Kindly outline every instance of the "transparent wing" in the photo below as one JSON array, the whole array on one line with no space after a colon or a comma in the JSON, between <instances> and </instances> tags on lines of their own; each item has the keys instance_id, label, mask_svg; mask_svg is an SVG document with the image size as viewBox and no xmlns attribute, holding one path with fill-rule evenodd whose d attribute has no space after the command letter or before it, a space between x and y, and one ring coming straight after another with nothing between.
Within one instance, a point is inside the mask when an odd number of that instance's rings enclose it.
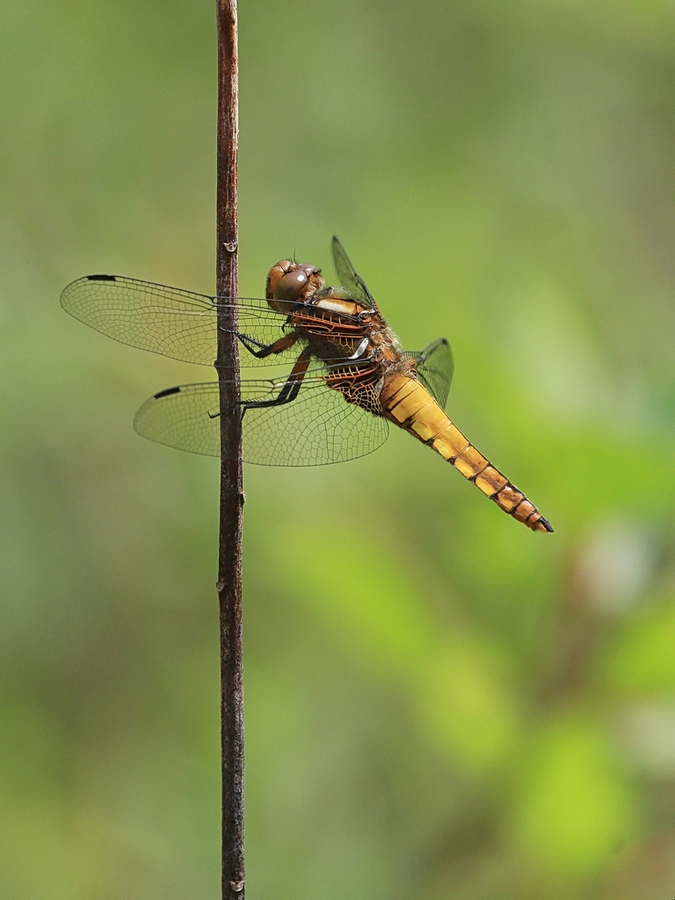
<instances>
[{"instance_id":1,"label":"transparent wing","mask_svg":"<svg viewBox=\"0 0 675 900\"><path fill-rule=\"evenodd\" d=\"M296 400L282 405L246 409L243 417L244 461L261 465L298 466L320 465L354 459L372 452L384 443L388 435L388 422L345 400L341 393L328 387L321 375L310 373L305 377ZM214 383L190 384L161 391L143 404L136 414L133 427L144 437L179 449L217 457L220 453L219 384ZM262 402L276 399L285 383L285 378L262 380L242 380L241 385L242 400Z\"/></svg>"},{"instance_id":2,"label":"transparent wing","mask_svg":"<svg viewBox=\"0 0 675 900\"><path fill-rule=\"evenodd\" d=\"M443 338L439 338L421 351L411 355L415 363L419 379L441 407L445 407L454 371L454 362L451 348L447 340Z\"/></svg>"},{"instance_id":3,"label":"transparent wing","mask_svg":"<svg viewBox=\"0 0 675 900\"><path fill-rule=\"evenodd\" d=\"M217 347L217 326L216 317L218 306L237 306L240 333L250 338L257 347L271 345L286 333L286 314L272 310L265 300L252 298L219 298L122 276L92 275L75 280L63 290L60 300L64 309L74 317L109 337L126 344L183 361L213 366ZM240 363L246 366L268 366L293 361L298 355L298 344L292 349L259 360L240 344Z\"/></svg>"},{"instance_id":4,"label":"transparent wing","mask_svg":"<svg viewBox=\"0 0 675 900\"><path fill-rule=\"evenodd\" d=\"M361 302L367 307L377 310L377 305L366 284L355 270L347 254L337 236L332 237L332 253L335 267L340 285L348 290L353 297Z\"/></svg>"}]
</instances>

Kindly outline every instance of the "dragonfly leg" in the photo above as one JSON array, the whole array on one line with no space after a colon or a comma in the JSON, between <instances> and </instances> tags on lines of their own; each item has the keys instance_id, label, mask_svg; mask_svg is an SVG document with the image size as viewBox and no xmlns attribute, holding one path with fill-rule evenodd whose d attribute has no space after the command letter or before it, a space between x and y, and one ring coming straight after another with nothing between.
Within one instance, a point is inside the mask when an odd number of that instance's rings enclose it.
<instances>
[{"instance_id":1,"label":"dragonfly leg","mask_svg":"<svg viewBox=\"0 0 675 900\"><path fill-rule=\"evenodd\" d=\"M242 417L247 409L262 408L278 406L291 402L296 399L298 394L311 359L311 352L306 348L300 355L286 381L282 387L278 395L274 399L262 401L241 401Z\"/></svg>"},{"instance_id":2,"label":"dragonfly leg","mask_svg":"<svg viewBox=\"0 0 675 900\"><path fill-rule=\"evenodd\" d=\"M264 358L270 355L282 352L289 348L297 341L298 337L297 332L290 332L271 344L267 345L247 335L241 333L237 333L237 337L247 350L250 353L257 358Z\"/></svg>"}]
</instances>

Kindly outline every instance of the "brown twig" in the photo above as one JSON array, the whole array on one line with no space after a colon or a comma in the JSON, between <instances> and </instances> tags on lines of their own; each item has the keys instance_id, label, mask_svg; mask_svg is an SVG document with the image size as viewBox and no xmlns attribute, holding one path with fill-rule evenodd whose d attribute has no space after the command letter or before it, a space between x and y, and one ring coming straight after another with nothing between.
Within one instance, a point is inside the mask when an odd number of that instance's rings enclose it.
<instances>
[{"instance_id":1,"label":"brown twig","mask_svg":"<svg viewBox=\"0 0 675 900\"><path fill-rule=\"evenodd\" d=\"M216 365L220 381L221 462L220 527L218 590L220 613L221 681L222 826L222 900L244 900L244 770L241 557L243 502L241 447L241 419L238 406L239 394L237 320L234 305L219 307L218 318L218 354ZM216 0L218 44L217 199L217 295L231 297L237 296L237 249L238 60L236 0Z\"/></svg>"}]
</instances>

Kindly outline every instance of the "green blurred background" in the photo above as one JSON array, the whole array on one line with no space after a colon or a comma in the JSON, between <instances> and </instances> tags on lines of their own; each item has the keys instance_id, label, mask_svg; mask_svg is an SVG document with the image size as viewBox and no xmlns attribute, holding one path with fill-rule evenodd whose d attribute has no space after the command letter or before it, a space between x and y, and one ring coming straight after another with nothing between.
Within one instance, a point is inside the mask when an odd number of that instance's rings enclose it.
<instances>
[{"instance_id":1,"label":"green blurred background","mask_svg":"<svg viewBox=\"0 0 675 900\"><path fill-rule=\"evenodd\" d=\"M399 432L375 455L350 464L303 470L246 468L245 567L248 896L254 900L390 900L418 896L430 900L670 900L675 894L675 355L675 7L662 0L513 0L286 2L241 3L240 292L260 296L268 266L289 253L330 270L329 237L336 231L407 347L416 349L443 334L453 343L457 369L448 409L470 438L526 492L557 529L553 536L534 534L508 518L431 452ZM211 3L28 0L5 4L0 13L1 169L0 246L0 610L0 896L13 900L215 899L219 894L218 660L216 603L218 463L141 441L130 428L134 410L150 393L173 384L210 379L210 372L115 344L64 315L57 294L70 279L93 271L115 272L210 292L214 282L215 15Z\"/></svg>"}]
</instances>

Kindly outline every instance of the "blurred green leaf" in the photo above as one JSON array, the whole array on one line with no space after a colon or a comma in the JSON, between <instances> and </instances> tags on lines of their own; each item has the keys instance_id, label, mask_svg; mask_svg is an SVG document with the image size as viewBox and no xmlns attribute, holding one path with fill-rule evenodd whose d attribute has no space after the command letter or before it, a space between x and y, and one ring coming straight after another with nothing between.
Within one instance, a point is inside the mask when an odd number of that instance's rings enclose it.
<instances>
[{"instance_id":1,"label":"blurred green leaf","mask_svg":"<svg viewBox=\"0 0 675 900\"><path fill-rule=\"evenodd\" d=\"M587 876L596 872L610 860L625 843L639 834L638 812L632 790L613 756L605 737L594 724L578 719L561 717L540 730L524 760L528 766L522 770L523 791L516 805L512 823L514 843L530 860L533 867L572 880L578 875Z\"/></svg>"}]
</instances>

